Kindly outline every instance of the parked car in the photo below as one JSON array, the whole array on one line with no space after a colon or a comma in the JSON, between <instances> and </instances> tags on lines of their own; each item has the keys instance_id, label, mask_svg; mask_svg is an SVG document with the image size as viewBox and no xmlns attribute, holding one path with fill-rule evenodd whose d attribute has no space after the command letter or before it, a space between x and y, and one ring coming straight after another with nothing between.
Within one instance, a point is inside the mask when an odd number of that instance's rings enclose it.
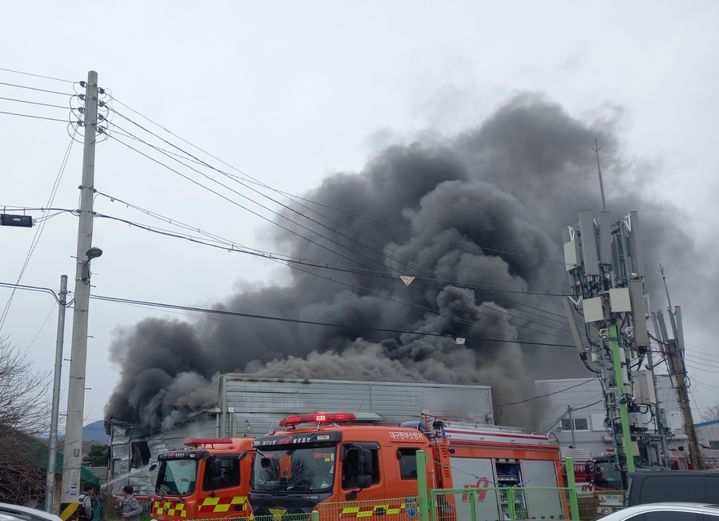
<instances>
[{"instance_id":1,"label":"parked car","mask_svg":"<svg viewBox=\"0 0 719 521\"><path fill-rule=\"evenodd\" d=\"M687 503L678 502L674 503L652 503L633 506L625 508L601 518L596 521L719 521L719 506L699 503Z\"/></svg>"},{"instance_id":2,"label":"parked car","mask_svg":"<svg viewBox=\"0 0 719 521\"><path fill-rule=\"evenodd\" d=\"M647 503L666 502L686 502L719 504L719 471L715 470L707 471L682 471L637 473L632 475L628 495L627 506L639 505Z\"/></svg>"},{"instance_id":3,"label":"parked car","mask_svg":"<svg viewBox=\"0 0 719 521\"><path fill-rule=\"evenodd\" d=\"M38 509L5 503L0 503L0 521L15 521L19 520L24 521L61 521L61 517Z\"/></svg>"}]
</instances>

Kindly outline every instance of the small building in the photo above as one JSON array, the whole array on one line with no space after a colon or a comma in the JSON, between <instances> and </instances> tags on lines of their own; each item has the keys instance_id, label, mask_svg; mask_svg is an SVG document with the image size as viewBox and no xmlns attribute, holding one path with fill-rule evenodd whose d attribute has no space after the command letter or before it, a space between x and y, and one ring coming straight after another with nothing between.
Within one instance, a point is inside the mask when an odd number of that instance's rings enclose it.
<instances>
[{"instance_id":1,"label":"small building","mask_svg":"<svg viewBox=\"0 0 719 521\"><path fill-rule=\"evenodd\" d=\"M611 432L605 428L607 415L601 385L597 378L573 378L568 379L536 380L535 385L536 395L547 395L536 402L540 411L537 432L555 434L563 447L568 448L572 447L587 450L594 458L612 451L614 446ZM670 378L665 375L657 375L657 397L664 412L663 416L666 427L668 446L673 453L678 454L685 451L687 437L683 430L681 413ZM630 420L637 430L648 437L657 437L653 424L651 412L630 414ZM647 461L658 462L659 454L656 449L653 454L644 454Z\"/></svg>"},{"instance_id":2,"label":"small building","mask_svg":"<svg viewBox=\"0 0 719 521\"><path fill-rule=\"evenodd\" d=\"M710 468L719 468L719 419L714 419L695 424L695 428L702 452L705 467Z\"/></svg>"}]
</instances>

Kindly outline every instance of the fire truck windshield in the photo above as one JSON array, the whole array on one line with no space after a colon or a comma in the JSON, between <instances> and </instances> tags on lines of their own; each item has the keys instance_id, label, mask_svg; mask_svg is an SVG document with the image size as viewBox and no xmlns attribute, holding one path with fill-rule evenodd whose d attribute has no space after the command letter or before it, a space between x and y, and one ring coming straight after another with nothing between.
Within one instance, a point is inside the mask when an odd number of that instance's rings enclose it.
<instances>
[{"instance_id":1,"label":"fire truck windshield","mask_svg":"<svg viewBox=\"0 0 719 521\"><path fill-rule=\"evenodd\" d=\"M252 490L260 492L272 492L276 491L289 492L318 492L330 489L333 485L335 472L335 458L336 448L332 446L272 449L265 448L258 450L255 458L252 482Z\"/></svg>"},{"instance_id":2,"label":"fire truck windshield","mask_svg":"<svg viewBox=\"0 0 719 521\"><path fill-rule=\"evenodd\" d=\"M196 481L197 461L194 459L171 459L167 460L163 460L158 473L156 493L163 496L187 496L194 492Z\"/></svg>"}]
</instances>

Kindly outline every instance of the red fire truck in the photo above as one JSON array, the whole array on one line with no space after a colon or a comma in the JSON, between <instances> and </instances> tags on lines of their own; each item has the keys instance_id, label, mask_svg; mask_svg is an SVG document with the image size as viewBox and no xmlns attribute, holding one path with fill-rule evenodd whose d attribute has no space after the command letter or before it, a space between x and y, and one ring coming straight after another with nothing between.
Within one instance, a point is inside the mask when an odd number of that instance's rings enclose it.
<instances>
[{"instance_id":1,"label":"red fire truck","mask_svg":"<svg viewBox=\"0 0 719 521\"><path fill-rule=\"evenodd\" d=\"M513 508L529 518L542 519L560 518L567 515L565 496L556 488L563 486L559 447L545 436L525 434L516 430L473 424L448 422L428 417L396 427L357 424L352 413L314 413L287 417L279 423L282 429L254 440L255 456L250 496L254 516L270 515L279 520L285 516L318 509L323 518L323 506L335 502L345 502L341 512L334 512L334 517L344 519L403 513L410 517L417 515L418 473L415 456L418 450L424 451L428 458L427 479L429 488L460 489L479 489L478 493L450 494L437 499L443 520L469 519L470 509L475 508L480 521L502 519L505 512ZM368 504L362 500L381 500ZM512 497L515 505L507 504Z\"/></svg>"},{"instance_id":2,"label":"red fire truck","mask_svg":"<svg viewBox=\"0 0 719 521\"><path fill-rule=\"evenodd\" d=\"M185 448L160 454L158 458L160 464L156 485L155 494L151 503L151 517L158 521L179 521L192 519L249 517L251 513L247 499L254 451L251 438L193 438L185 441Z\"/></svg>"}]
</instances>

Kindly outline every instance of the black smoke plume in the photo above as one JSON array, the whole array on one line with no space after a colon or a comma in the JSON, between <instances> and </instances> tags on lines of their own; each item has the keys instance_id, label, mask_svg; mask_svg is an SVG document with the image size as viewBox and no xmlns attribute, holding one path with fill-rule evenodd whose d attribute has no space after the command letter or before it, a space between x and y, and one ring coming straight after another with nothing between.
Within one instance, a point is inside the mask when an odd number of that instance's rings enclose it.
<instances>
[{"instance_id":1,"label":"black smoke plume","mask_svg":"<svg viewBox=\"0 0 719 521\"><path fill-rule=\"evenodd\" d=\"M527 342L572 343L562 318L545 312L560 312L559 298L520 293L567 290L561 250L561 227L575 222L578 209L600 207L593 143L596 136L603 147L602 156L611 210L619 217L631 209L641 209L648 258L689 255L693 244L669 221L660 205L647 200L629 186L646 181L647 171L622 156L615 128L620 114L587 122L571 117L559 106L535 95L523 95L509 101L478 127L454 138L389 147L371 160L361 173L335 173L304 197L340 211L297 199L284 214L351 249L314 237L316 241L356 260L357 266L399 274L416 275L454 283L437 283L418 280L407 287L400 281L373 277L360 272L340 274L311 268L292 272L290 283L228 296L217 308L349 325L344 329L240 319L201 318L193 322L149 318L120 332L111 347L113 360L121 366L121 378L106 409L106 416L153 426L183 409L213 405L217 398L216 374L234 371L257 372L270 376L492 384L496 404L518 401L534 394L533 379L589 375L571 349L532 345ZM299 258L349 266L353 263L281 229L273 233L273 248ZM498 423L531 425L533 402L498 408ZM441 333L453 337L493 339L457 344L454 339L420 333ZM418 332L397 334L366 331L367 326ZM299 216L297 211L323 223L325 227Z\"/></svg>"}]
</instances>

